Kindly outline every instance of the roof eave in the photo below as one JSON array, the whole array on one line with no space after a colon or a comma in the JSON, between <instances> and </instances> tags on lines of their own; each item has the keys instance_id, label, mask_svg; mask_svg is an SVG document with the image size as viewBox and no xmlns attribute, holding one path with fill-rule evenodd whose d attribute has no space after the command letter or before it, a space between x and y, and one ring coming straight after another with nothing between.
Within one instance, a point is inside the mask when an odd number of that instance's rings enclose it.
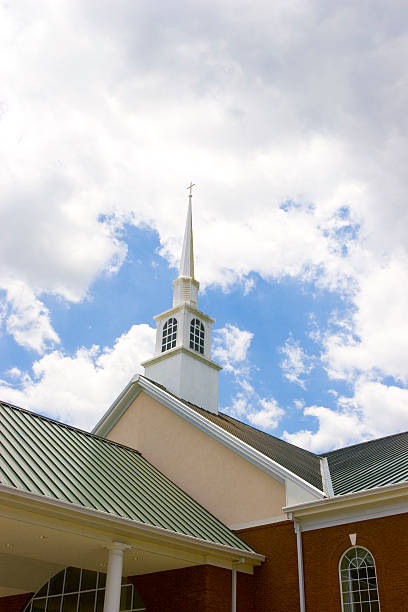
<instances>
[{"instance_id":1,"label":"roof eave","mask_svg":"<svg viewBox=\"0 0 408 612\"><path fill-rule=\"evenodd\" d=\"M356 501L359 500L364 503L372 500L379 501L383 499L391 499L408 495L408 481L396 483L349 493L319 500L284 507L283 511L292 516L290 518L299 518L317 513L325 512L329 512L334 509L355 505Z\"/></svg>"},{"instance_id":2,"label":"roof eave","mask_svg":"<svg viewBox=\"0 0 408 612\"><path fill-rule=\"evenodd\" d=\"M189 547L198 547L209 554L221 555L230 558L245 558L245 562L257 566L265 560L264 556L254 552L176 532L160 527L108 513L100 510L89 508L72 503L23 490L0 483L0 496L5 502L10 501L22 505L33 510L46 507L50 513L54 512L67 518L76 519L81 522L91 519L93 528L99 526L104 529L108 524L114 530L115 528L127 533L129 537L139 535L162 540Z\"/></svg>"}]
</instances>

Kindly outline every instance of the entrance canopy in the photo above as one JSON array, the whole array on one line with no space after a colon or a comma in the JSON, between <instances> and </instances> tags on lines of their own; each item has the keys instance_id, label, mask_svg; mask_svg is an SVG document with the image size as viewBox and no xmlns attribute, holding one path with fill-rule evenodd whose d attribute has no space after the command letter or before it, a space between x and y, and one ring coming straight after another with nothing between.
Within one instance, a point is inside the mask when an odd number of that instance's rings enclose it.
<instances>
[{"instance_id":1,"label":"entrance canopy","mask_svg":"<svg viewBox=\"0 0 408 612\"><path fill-rule=\"evenodd\" d=\"M158 471L135 450L6 404L1 404L1 428L3 453L0 492L0 533L4 534L0 557L0 596L26 592L37 592L49 578L68 566L109 573L109 563L120 550L120 575L130 576L206 564L252 573L254 566L260 564L264 557L257 554L235 534Z\"/></svg>"}]
</instances>

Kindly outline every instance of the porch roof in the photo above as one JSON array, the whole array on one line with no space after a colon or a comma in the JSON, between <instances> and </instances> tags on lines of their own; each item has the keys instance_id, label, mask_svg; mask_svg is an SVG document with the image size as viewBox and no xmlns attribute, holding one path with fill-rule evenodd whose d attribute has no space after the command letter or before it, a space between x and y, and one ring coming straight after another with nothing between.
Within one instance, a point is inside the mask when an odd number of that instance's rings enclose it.
<instances>
[{"instance_id":1,"label":"porch roof","mask_svg":"<svg viewBox=\"0 0 408 612\"><path fill-rule=\"evenodd\" d=\"M6 403L0 401L0 433L2 448L2 462L0 468L0 479L2 483L21 490L72 503L189 536L246 551L253 552L239 537L148 462L138 451Z\"/></svg>"}]
</instances>

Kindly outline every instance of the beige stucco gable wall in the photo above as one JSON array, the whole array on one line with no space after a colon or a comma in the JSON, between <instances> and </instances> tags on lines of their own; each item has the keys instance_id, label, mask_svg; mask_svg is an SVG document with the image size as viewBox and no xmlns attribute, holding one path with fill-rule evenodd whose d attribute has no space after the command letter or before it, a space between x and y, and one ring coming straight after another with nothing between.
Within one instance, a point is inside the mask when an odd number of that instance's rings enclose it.
<instances>
[{"instance_id":1,"label":"beige stucco gable wall","mask_svg":"<svg viewBox=\"0 0 408 612\"><path fill-rule=\"evenodd\" d=\"M109 433L108 438L137 449L157 468L227 525L236 525L253 521L268 520L282 516L282 508L285 504L285 486L265 473L146 394L142 391Z\"/></svg>"}]
</instances>

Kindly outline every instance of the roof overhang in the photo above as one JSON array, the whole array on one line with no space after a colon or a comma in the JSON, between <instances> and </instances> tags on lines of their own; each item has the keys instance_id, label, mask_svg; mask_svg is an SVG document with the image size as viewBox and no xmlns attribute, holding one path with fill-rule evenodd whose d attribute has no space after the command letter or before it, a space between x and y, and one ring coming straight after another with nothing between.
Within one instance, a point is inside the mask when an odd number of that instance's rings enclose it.
<instances>
[{"instance_id":1,"label":"roof overhang","mask_svg":"<svg viewBox=\"0 0 408 612\"><path fill-rule=\"evenodd\" d=\"M204 540L118 516L0 484L0 523L3 527L2 532L8 534L6 551L26 559L31 558L61 566L72 565L102 571L107 558L107 550L112 543L119 541L129 546L124 558L124 575L142 574L197 565L208 564L249 573L264 560L264 556L253 552Z\"/></svg>"},{"instance_id":2,"label":"roof overhang","mask_svg":"<svg viewBox=\"0 0 408 612\"><path fill-rule=\"evenodd\" d=\"M298 521L301 525L303 531L318 529L331 526L397 514L408 513L408 481L373 488L316 501L304 503L283 508L289 519Z\"/></svg>"},{"instance_id":3,"label":"roof overhang","mask_svg":"<svg viewBox=\"0 0 408 612\"><path fill-rule=\"evenodd\" d=\"M318 500L325 497L325 493L301 478L286 468L210 421L177 398L144 377L137 375L131 380L95 427L93 433L105 437L111 430L138 395L142 391L168 408L245 459L277 480L283 483L287 481L291 482L303 489L314 498Z\"/></svg>"}]
</instances>

